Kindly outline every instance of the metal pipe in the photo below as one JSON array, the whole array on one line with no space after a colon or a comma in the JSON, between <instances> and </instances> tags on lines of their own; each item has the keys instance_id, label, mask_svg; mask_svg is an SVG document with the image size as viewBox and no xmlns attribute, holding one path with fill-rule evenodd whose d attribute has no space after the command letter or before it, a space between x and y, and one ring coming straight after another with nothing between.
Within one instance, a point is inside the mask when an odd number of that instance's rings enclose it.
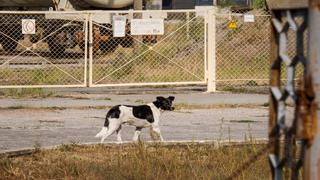
<instances>
[{"instance_id":1,"label":"metal pipe","mask_svg":"<svg viewBox=\"0 0 320 180\"><path fill-rule=\"evenodd\" d=\"M53 7L54 5L54 0L0 0L0 7ZM81 0L79 1L83 1L89 5L93 7L100 8L112 8L110 9L124 8L129 6L133 4L133 0ZM81 6L81 2L80 4L73 3L75 7L76 6Z\"/></svg>"}]
</instances>

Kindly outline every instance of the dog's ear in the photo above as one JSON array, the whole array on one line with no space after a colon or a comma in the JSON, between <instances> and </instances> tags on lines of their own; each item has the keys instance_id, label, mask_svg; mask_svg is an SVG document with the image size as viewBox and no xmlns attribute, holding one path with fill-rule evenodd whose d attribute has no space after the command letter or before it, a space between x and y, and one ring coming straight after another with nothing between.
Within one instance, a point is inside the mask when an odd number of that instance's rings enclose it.
<instances>
[{"instance_id":1,"label":"dog's ear","mask_svg":"<svg viewBox=\"0 0 320 180\"><path fill-rule=\"evenodd\" d=\"M170 96L167 98L171 101L174 101L175 97L174 96Z\"/></svg>"},{"instance_id":2,"label":"dog's ear","mask_svg":"<svg viewBox=\"0 0 320 180\"><path fill-rule=\"evenodd\" d=\"M163 101L165 98L161 96L159 96L155 99L157 99L157 101Z\"/></svg>"}]
</instances>

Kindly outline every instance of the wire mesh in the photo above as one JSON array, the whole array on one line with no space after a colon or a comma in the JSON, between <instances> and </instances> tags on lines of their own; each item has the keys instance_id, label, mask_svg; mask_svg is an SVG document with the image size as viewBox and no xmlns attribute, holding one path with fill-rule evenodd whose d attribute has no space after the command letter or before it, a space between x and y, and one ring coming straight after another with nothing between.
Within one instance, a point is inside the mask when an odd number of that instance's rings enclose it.
<instances>
[{"instance_id":1,"label":"wire mesh","mask_svg":"<svg viewBox=\"0 0 320 180\"><path fill-rule=\"evenodd\" d=\"M112 37L112 26L93 22L93 30L98 29L105 33L98 35L94 30L93 35L93 44L92 81L93 85L132 83L153 83L184 82L204 82L205 66L204 53L205 25L203 17L197 16L195 12L163 12L167 15L164 21L164 35L131 35L130 29L127 28L125 37L117 38ZM133 13L134 20L138 18L140 13ZM127 26L130 26L130 18L127 22Z\"/></svg>"},{"instance_id":2,"label":"wire mesh","mask_svg":"<svg viewBox=\"0 0 320 180\"><path fill-rule=\"evenodd\" d=\"M118 13L112 12L90 12L56 13L52 12L26 13L2 13L0 19L2 25L0 29L0 87L43 86L85 86L88 76L89 86L122 85L165 84L194 83L206 83L206 37L211 35L206 33L205 9L203 12L186 10L188 11L161 11L164 19L164 35L133 35L130 31L131 19L146 18L149 12L119 11ZM270 39L270 15L262 10L257 10L236 12L221 9L215 14L216 20L216 81L218 90L225 90L231 88L249 88L254 89L265 88L269 83L270 49L269 45ZM123 15L127 17L125 37L113 37L112 19L113 15ZM31 20L35 20L35 34L22 34L22 20ZM289 36L294 36L294 31L289 30L288 35L289 39L287 49L289 57L295 51L295 40ZM244 15L254 15L254 22L244 22ZM300 63L295 73L299 78L303 70ZM281 79L286 83L286 69L284 66ZM236 28L229 28L230 22L236 22ZM103 22L98 21L97 17L110 20ZM86 60L90 56L90 64L86 65ZM297 23L303 22L297 18ZM91 22L93 27L88 27ZM87 73L87 68L92 70Z\"/></svg>"},{"instance_id":3,"label":"wire mesh","mask_svg":"<svg viewBox=\"0 0 320 180\"><path fill-rule=\"evenodd\" d=\"M85 50L81 43L83 40L86 29L85 15L80 13L67 14L63 13L53 13L48 12L44 13L8 14L0 13L0 41L1 45L0 52L0 82L1 86L34 86L57 85L61 86L70 85L75 85L79 86L84 85Z\"/></svg>"},{"instance_id":4,"label":"wire mesh","mask_svg":"<svg viewBox=\"0 0 320 180\"><path fill-rule=\"evenodd\" d=\"M260 87L265 87L269 84L270 68L270 15L266 12L262 10L255 10L237 13L220 10L216 16L217 38L216 42L217 46L216 48L217 65L216 69L217 85L218 89L241 88L249 88L256 89ZM291 40L288 43L287 51L289 55L294 54L295 50L295 44L296 42L294 38L287 38ZM247 22L244 20L246 15L254 15L254 22ZM281 79L284 84L286 81L286 68L282 66L283 73ZM296 71L296 77L300 77L303 71L299 64L299 66ZM230 28L229 26L232 21L236 24L236 28ZM289 31L288 36L294 36L296 32L292 31Z\"/></svg>"}]
</instances>

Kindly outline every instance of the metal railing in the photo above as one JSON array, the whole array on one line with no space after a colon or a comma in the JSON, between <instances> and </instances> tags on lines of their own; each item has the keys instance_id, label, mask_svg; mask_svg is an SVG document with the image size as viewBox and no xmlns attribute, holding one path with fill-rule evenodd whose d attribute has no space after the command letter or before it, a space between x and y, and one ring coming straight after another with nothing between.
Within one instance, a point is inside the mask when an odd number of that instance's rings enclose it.
<instances>
[{"instance_id":1,"label":"metal railing","mask_svg":"<svg viewBox=\"0 0 320 180\"><path fill-rule=\"evenodd\" d=\"M309 1L309 9L308 6L308 1L277 1L269 0L269 5L272 13L271 54L270 100L269 121L269 142L271 149L271 153L269 159L272 171L273 179L298 179L303 177L303 179L319 179L319 135L317 114L319 114L318 105L318 97L317 82L319 71L318 69L319 57L316 52L319 52L319 27L318 23L319 17L319 1ZM291 98L295 112L293 118L288 117L288 103ZM300 78L296 73L299 63L304 71ZM289 46L293 40L295 49L294 53L290 53ZM284 73L286 76L286 83L283 85L280 80ZM299 78L299 85L295 84L294 78ZM289 35L290 31L295 33L291 36ZM283 65L286 71L283 72ZM303 169L302 173L299 172Z\"/></svg>"}]
</instances>

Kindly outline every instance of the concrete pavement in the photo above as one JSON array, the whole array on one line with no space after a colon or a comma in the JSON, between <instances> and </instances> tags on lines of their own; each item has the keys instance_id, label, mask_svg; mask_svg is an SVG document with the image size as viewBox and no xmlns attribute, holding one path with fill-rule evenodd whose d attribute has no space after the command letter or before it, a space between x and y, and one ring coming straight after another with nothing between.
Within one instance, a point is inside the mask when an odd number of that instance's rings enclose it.
<instances>
[{"instance_id":1,"label":"concrete pavement","mask_svg":"<svg viewBox=\"0 0 320 180\"><path fill-rule=\"evenodd\" d=\"M176 98L175 103L185 104L208 105L235 104L240 105L238 108L194 109L187 109L171 112L166 112L162 115L161 128L165 140L172 141L192 140L196 141L201 140L243 140L249 137L256 139L267 138L268 108L263 106L268 100L268 95L250 94L242 94L220 93L211 94L203 93L189 93L169 94L141 94L127 95L105 94L70 94L65 97L37 98L10 99L4 98L0 98L0 152L9 151L17 149L30 148L37 146L43 147L68 143L98 143L100 139L95 139L94 135L99 131L103 124L105 115L108 108L102 108L99 106L112 106L118 104L142 104L153 101L155 97L161 95L165 96L174 95ZM135 128L126 126L123 131L123 139L130 142ZM143 129L142 139L149 140L149 134L147 129ZM117 139L113 134L106 142L113 142ZM250 104L250 108L241 105L247 105Z\"/></svg>"}]
</instances>

